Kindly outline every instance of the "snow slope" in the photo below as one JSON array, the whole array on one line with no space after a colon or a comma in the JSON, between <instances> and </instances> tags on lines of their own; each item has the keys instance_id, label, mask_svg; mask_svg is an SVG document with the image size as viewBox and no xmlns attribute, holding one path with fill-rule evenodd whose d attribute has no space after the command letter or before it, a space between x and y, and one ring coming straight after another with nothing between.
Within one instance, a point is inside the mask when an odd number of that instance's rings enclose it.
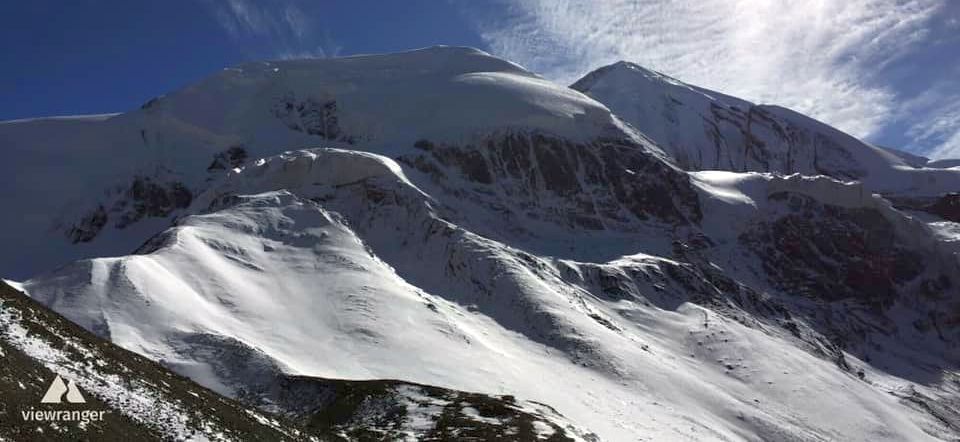
<instances>
[{"instance_id":1,"label":"snow slope","mask_svg":"<svg viewBox=\"0 0 960 442\"><path fill-rule=\"evenodd\" d=\"M468 48L431 48L402 54L249 64L223 72L122 115L98 122L62 119L45 147L53 155L71 133L90 154L76 157L100 172L65 167L63 186L84 201L71 213L59 195L41 203L29 187L10 202L42 217L59 214L65 227L52 233L73 240L21 262L4 249L3 257L32 297L100 336L166 365L214 390L272 408L274 393L290 374L347 379L392 379L546 403L573 422L575 438L611 440L919 440L956 438L960 328L960 268L955 250L927 226L871 194L879 189L817 176L683 171L668 157L676 148L624 124L601 104L575 91L551 84L507 62ZM829 136L828 155L803 143L769 155L786 154L807 172L851 173L870 169ZM50 160L32 156L37 121L0 130L17 148L16 164L54 175ZM4 220L17 235L3 243L29 246L51 241L44 224ZM897 190L922 196L950 180L923 180L916 185L892 180ZM756 157L722 149L716 158L753 171Z\"/></svg>"},{"instance_id":2,"label":"snow slope","mask_svg":"<svg viewBox=\"0 0 960 442\"><path fill-rule=\"evenodd\" d=\"M4 405L0 411L0 438L15 440L76 440L81 437L104 440L143 438L155 439L232 441L247 437L269 438L276 440L317 440L289 423L241 406L166 370L156 364L100 340L13 290L0 280L0 357L4 361L0 373L0 389L4 394ZM78 409L102 412L103 422L53 421L25 423L20 412L31 410L50 411ZM40 404L40 400L56 375L76 385L85 403L81 406Z\"/></svg>"},{"instance_id":3,"label":"snow slope","mask_svg":"<svg viewBox=\"0 0 960 442\"><path fill-rule=\"evenodd\" d=\"M683 278L665 277L674 262L640 253L602 265L606 270L646 274L635 279L632 296L614 298L590 287L589 273L596 264L537 257L447 223L436 215L444 195L427 195L411 183L397 163L385 157L343 150L312 150L285 154L246 166L197 199L190 211L210 213L187 216L136 255L79 262L24 284L32 296L88 328L125 347L160 361L227 395L257 382L257 371L217 364L222 355L253 348L289 374L358 379L394 378L545 402L607 441L639 437L705 439L841 438L851 440L921 440L942 430L935 421L906 407L884 389L907 388L908 383L879 370L870 370L872 385L797 347L788 334L740 322L689 300L695 291L677 286ZM828 404L816 399L826 394L833 398Z\"/></svg>"},{"instance_id":4,"label":"snow slope","mask_svg":"<svg viewBox=\"0 0 960 442\"><path fill-rule=\"evenodd\" d=\"M17 120L0 124L0 145L7 160L0 165L0 188L18 190L4 193L0 204L18 208L20 216L4 218L0 231L0 242L5 250L19 250L16 259L9 253L0 254L0 264L6 276L20 279L78 258L118 254L134 249L145 236L167 226L183 205L158 200L176 200L175 185L197 192L211 176L206 167L232 148L244 151L243 157L257 158L322 142L327 145L344 147L363 142L364 150L395 155L422 139L463 144L492 131L542 131L577 140L620 135L619 122L600 104L576 92L553 84L508 62L470 48L436 47L406 53L317 60L298 60L251 63L231 68L166 96L149 101L141 109L109 117ZM138 181L156 184L149 192L137 192Z\"/></svg>"},{"instance_id":5,"label":"snow slope","mask_svg":"<svg viewBox=\"0 0 960 442\"><path fill-rule=\"evenodd\" d=\"M258 391L257 400L245 406L220 396L155 363L94 336L0 282L0 388L4 398L0 413L0 440L76 440L80 437L102 440L255 440L302 441L374 439L409 440L442 437L472 437L501 438L511 436L531 440L548 437L564 441L574 440L581 432L548 406L501 397L449 390L397 381L351 381L285 376L280 372L265 375L274 377L271 391ZM39 403L56 375L78 387L84 405L43 404ZM97 421L67 420L25 422L21 413L35 411L42 413L75 410L90 410L103 418ZM252 404L271 409L269 413L253 409ZM250 362L250 354L243 354L245 364Z\"/></svg>"},{"instance_id":6,"label":"snow slope","mask_svg":"<svg viewBox=\"0 0 960 442\"><path fill-rule=\"evenodd\" d=\"M612 111L653 140L673 157L681 167L690 170L715 170L799 173L806 175L827 175L838 179L862 181L871 191L898 196L929 197L960 189L960 171L931 164L925 159L870 145L825 124L782 107L756 104L691 85L628 62L621 62L595 70L571 86L607 105Z\"/></svg>"}]
</instances>

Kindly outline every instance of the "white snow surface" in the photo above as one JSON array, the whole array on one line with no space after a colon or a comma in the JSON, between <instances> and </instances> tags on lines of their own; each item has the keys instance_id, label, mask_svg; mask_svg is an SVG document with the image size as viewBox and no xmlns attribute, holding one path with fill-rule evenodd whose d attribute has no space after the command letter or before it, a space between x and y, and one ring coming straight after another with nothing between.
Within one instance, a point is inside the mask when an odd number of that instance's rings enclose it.
<instances>
[{"instance_id":1,"label":"white snow surface","mask_svg":"<svg viewBox=\"0 0 960 442\"><path fill-rule=\"evenodd\" d=\"M354 379L398 379L544 402L605 440L731 440L758 439L926 440L929 419L902 406L896 398L797 348L787 337L743 325L688 302L668 308L631 301L604 301L560 280L554 263L542 260L544 272L533 272L508 246L456 229L445 232L430 214L431 198L412 186L394 161L378 155L332 149L290 153L253 164L235 173L195 203L203 207L228 188L246 191L233 206L181 219L160 248L150 254L82 261L24 284L32 296L85 327L97 331L122 346L166 363L221 391L236 380L202 367L213 365L200 354L184 351L191 335L226 336L261 351L291 374ZM399 207L380 218L359 195L368 195L370 182L399 196ZM747 205L748 193L729 188L720 196ZM615 332L587 314L618 318ZM611 266L640 261L656 268L658 258L638 256ZM885 384L902 386L903 382L881 372L872 375ZM757 178L728 176L727 181L748 182ZM450 266L462 272L452 276L441 266ZM724 186L723 179L712 179L713 187ZM399 246L409 236L420 240Z\"/></svg>"},{"instance_id":2,"label":"white snow surface","mask_svg":"<svg viewBox=\"0 0 960 442\"><path fill-rule=\"evenodd\" d=\"M147 381L126 378L120 375L104 372L103 367L106 363L97 349L89 347L72 336L61 334L53 327L46 329L57 338L58 343L31 332L22 322L23 312L4 306L0 301L0 337L7 343L56 374L72 381L86 394L91 394L111 407L108 413L117 412L171 440L210 441L234 441L209 422L191 423L196 417L177 400L162 393ZM269 425L269 420L254 411L248 413ZM285 431L279 425L273 424L274 429ZM118 372L123 367L110 367ZM0 359L4 356L0 351Z\"/></svg>"},{"instance_id":3,"label":"white snow surface","mask_svg":"<svg viewBox=\"0 0 960 442\"><path fill-rule=\"evenodd\" d=\"M835 178L861 180L871 191L885 194L919 196L936 196L946 192L960 191L960 170L932 163L928 159L871 145L816 120L779 106L758 105L720 93L696 87L629 62L620 62L591 72L572 86L609 107L615 114L653 140L682 166L690 170L707 170L750 171L813 175L836 171Z\"/></svg>"},{"instance_id":4,"label":"white snow surface","mask_svg":"<svg viewBox=\"0 0 960 442\"><path fill-rule=\"evenodd\" d=\"M74 245L64 240L63 229L130 184L134 175L184 183L190 189L200 188L208 177L204 169L215 154L233 146L242 146L255 159L298 148L315 146L318 140L335 147L348 147L347 141L364 144L363 150L395 156L420 139L454 143L470 142L485 134L515 130L538 131L577 140L590 140L603 136L624 136L624 127L603 105L571 89L551 83L515 65L475 49L455 47L434 47L402 53L342 58L256 62L227 69L204 80L146 103L142 109L111 116L28 119L0 123L0 147L5 159L0 166L0 188L18 190L0 195L4 207L17 207L18 215L0 220L0 244L6 250L17 250L17 254L0 253L2 276L23 279L79 258L125 253L137 247L144 238L169 224L169 220L148 219L122 229L107 228L94 241ZM338 135L318 136L295 130L290 125L308 126L322 111L322 105L335 101Z\"/></svg>"},{"instance_id":5,"label":"white snow surface","mask_svg":"<svg viewBox=\"0 0 960 442\"><path fill-rule=\"evenodd\" d=\"M595 100L476 50L440 47L397 54L318 60L253 63L230 69L146 105L143 109L105 119L34 120L0 125L0 145L10 160L0 164L0 185L18 192L5 192L0 203L17 209L19 216L5 217L0 232L0 267L32 296L68 318L126 348L159 360L214 390L229 394L249 379L223 368L196 341L206 337L255 349L287 373L331 378L395 379L543 402L604 440L928 440L941 428L931 416L904 405L891 391L912 388L909 381L876 369L867 383L806 350L782 330L735 320L684 299L662 299L657 281L676 262L657 256L670 247L669 226L637 232L552 230L538 238L566 238L563 243L513 236L511 226L452 191L445 191L395 159L421 138L465 146L486 134L518 130L547 133L572 140L641 137ZM839 141L869 173L860 185L797 175L711 171L689 174L704 208L703 230L716 241L735 241L737 227L779 190L800 193L833 204L876 209L924 241L933 236L922 223L909 221L872 193L885 191L931 193L955 187L954 169L914 169L897 156L845 138ZM747 106L736 99L713 95L659 75L659 90L610 88L625 100L606 103L671 154L701 141L703 105ZM90 243L68 244L56 228L104 200L103 191L125 185L137 174L184 183L197 193L190 207L163 218L148 218L124 229L107 228ZM576 278L599 268L615 274L642 272L649 284L638 289L647 299L599 298ZM290 129L304 119L284 112L336 101L338 132L318 135ZM203 170L215 154L238 144L248 150L251 162L216 177ZM644 128L645 115L667 111L665 89L694 109L677 111L677 129ZM751 170L728 154L733 170ZM628 112L638 99L648 114ZM785 110L769 109L770 114L794 120ZM129 254L157 232L140 254ZM479 232L503 231L496 240Z\"/></svg>"},{"instance_id":6,"label":"white snow surface","mask_svg":"<svg viewBox=\"0 0 960 442\"><path fill-rule=\"evenodd\" d=\"M405 53L326 59L296 60L250 63L229 69L159 100L157 112L220 134L240 134L255 138L262 131L263 112L270 109L279 94L290 93L299 98L336 99L341 116L339 123L344 132L361 137L367 146L398 144L423 138L439 141L459 141L474 134L511 128L538 129L568 137L589 139L608 130L617 123L604 106L575 91L555 85L511 63L474 49L454 47L434 47ZM251 127L252 120L260 122ZM224 107L233 111L221 112Z\"/></svg>"}]
</instances>

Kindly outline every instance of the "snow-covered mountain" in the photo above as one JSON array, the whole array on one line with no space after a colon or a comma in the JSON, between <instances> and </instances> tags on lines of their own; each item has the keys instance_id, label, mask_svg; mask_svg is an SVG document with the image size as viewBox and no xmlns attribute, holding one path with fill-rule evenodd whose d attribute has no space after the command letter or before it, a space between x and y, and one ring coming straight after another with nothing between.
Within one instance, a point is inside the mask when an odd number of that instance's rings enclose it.
<instances>
[{"instance_id":1,"label":"snow-covered mountain","mask_svg":"<svg viewBox=\"0 0 960 442\"><path fill-rule=\"evenodd\" d=\"M665 75L628 62L620 62L595 70L570 86L603 103L619 116L649 137L674 158L679 166L688 170L714 170L772 172L830 176L837 179L862 181L872 191L894 196L931 197L960 189L960 170L949 170L950 161L932 162L925 158L868 144L816 120L779 106L757 104L687 84Z\"/></svg>"},{"instance_id":2,"label":"snow-covered mountain","mask_svg":"<svg viewBox=\"0 0 960 442\"><path fill-rule=\"evenodd\" d=\"M130 252L147 235L169 224L169 217L189 205L190 197L213 176L242 162L300 147L328 146L339 147L363 146L363 150L392 155L423 139L439 142L467 143L493 131L544 131L578 140L617 135L617 123L603 106L575 92L552 84L509 63L482 53L447 47L401 54L337 59L252 63L225 70L197 84L144 104L141 110L112 116L19 120L0 124L0 143L10 160L0 165L0 184L9 191L4 199L19 209L20 216L3 219L2 243L18 249L23 255L0 262L15 277L22 278L80 257L101 256ZM49 241L50 233L68 236L69 242Z\"/></svg>"},{"instance_id":3,"label":"snow-covered mountain","mask_svg":"<svg viewBox=\"0 0 960 442\"><path fill-rule=\"evenodd\" d=\"M532 441L539 433L560 440L572 440L566 435L576 430L549 407L510 398L462 392L396 381L348 381L288 376L278 371L273 374L273 389L242 398L258 406L270 401L270 414L222 397L151 361L94 336L0 281L0 357L0 389L4 399L0 412L0 439L21 441L86 440L217 440L325 441L329 440L476 437L492 438L515 436ZM40 402L54 378L69 382L82 402L78 404L52 404ZM67 412L79 414L79 418L55 419L31 417L41 412L48 415Z\"/></svg>"},{"instance_id":4,"label":"snow-covered mountain","mask_svg":"<svg viewBox=\"0 0 960 442\"><path fill-rule=\"evenodd\" d=\"M0 353L3 363L0 367L0 392L4 393L0 413L0 437L4 440L132 440L138 438L150 440L182 440L192 436L220 440L235 440L244 434L261 439L288 440L308 439L310 435L290 423L241 406L164 369L157 364L98 339L0 281ZM82 404L46 404L41 401L54 378L64 379L77 389ZM61 421L37 419L26 421L21 414L27 412L55 413L70 410L82 410L96 417Z\"/></svg>"},{"instance_id":5,"label":"snow-covered mountain","mask_svg":"<svg viewBox=\"0 0 960 442\"><path fill-rule=\"evenodd\" d=\"M83 327L221 393L271 412L314 406L308 388L277 396L292 375L354 380L388 379L514 398L531 414L535 434L586 440L686 439L693 440L922 440L960 437L960 263L947 220L936 230L925 220L899 209L886 198L937 198L954 183L952 169L935 169L876 149L786 110L765 110L768 131L792 127L781 141L742 151L734 128L718 128L721 138L700 134L714 106L742 120L753 106L661 78L638 87L656 101L653 114L633 113L550 82L478 50L440 47L397 54L251 64L230 69L125 114L105 118L23 121L0 124L0 145L11 157L0 176L5 188L16 189L3 206L22 208L24 216L5 220L0 261L30 296ZM575 86L597 98L623 82L606 83L602 69ZM676 127L664 125L664 97L674 97ZM915 180L886 185L882 176Z\"/></svg>"}]
</instances>

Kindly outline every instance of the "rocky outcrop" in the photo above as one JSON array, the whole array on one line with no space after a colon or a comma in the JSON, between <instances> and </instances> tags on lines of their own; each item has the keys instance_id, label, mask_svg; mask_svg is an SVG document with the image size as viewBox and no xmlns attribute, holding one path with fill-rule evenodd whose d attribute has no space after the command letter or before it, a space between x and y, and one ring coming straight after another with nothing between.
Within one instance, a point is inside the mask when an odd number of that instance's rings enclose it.
<instances>
[{"instance_id":1,"label":"rocky outcrop","mask_svg":"<svg viewBox=\"0 0 960 442\"><path fill-rule=\"evenodd\" d=\"M326 140L343 141L351 144L355 141L353 137L343 131L340 126L336 99L331 97L325 98L316 98L312 97L298 98L293 92L289 92L277 100L272 109L273 115L280 120L290 129L312 135L318 136Z\"/></svg>"},{"instance_id":2,"label":"rocky outcrop","mask_svg":"<svg viewBox=\"0 0 960 442\"><path fill-rule=\"evenodd\" d=\"M115 203L111 211L120 214L115 226L121 229L146 217L166 217L176 210L188 207L192 200L192 193L181 183L176 181L163 183L155 181L148 177L136 177L122 198Z\"/></svg>"},{"instance_id":3,"label":"rocky outcrop","mask_svg":"<svg viewBox=\"0 0 960 442\"><path fill-rule=\"evenodd\" d=\"M243 164L248 158L247 150L241 145L236 145L214 155L214 158L211 164L207 167L207 171L211 172L219 170L227 170L236 168Z\"/></svg>"},{"instance_id":4,"label":"rocky outcrop","mask_svg":"<svg viewBox=\"0 0 960 442\"><path fill-rule=\"evenodd\" d=\"M219 395L139 355L120 348L71 323L0 281L0 354L5 362L0 367L0 391L5 399L0 405L0 438L17 440L72 441L79 437L100 440L186 440L197 439L302 441L313 440L393 440L410 436L423 440L457 440L471 437L480 440L536 440L541 433L549 433L548 441L582 440L588 434L572 425L551 407L506 396L486 395L389 380L354 381L285 375L275 368L257 371L260 383L271 388L237 395L239 402ZM71 404L39 404L53 377L61 375L78 386L85 400L84 409L102 413L103 421L41 421L25 425L21 411L75 409ZM195 336L208 356L222 359L223 370L253 371L250 366L262 361L256 350L216 336Z\"/></svg>"},{"instance_id":5,"label":"rocky outcrop","mask_svg":"<svg viewBox=\"0 0 960 442\"><path fill-rule=\"evenodd\" d=\"M568 226L592 230L615 229L635 230L637 221L654 221L677 225L696 224L701 217L698 197L686 175L663 161L641 145L631 140L598 140L586 143L580 143L539 133L509 133L489 137L475 144L453 145L422 140L415 144L422 154L402 156L399 160L433 177L435 182L456 194L501 207L509 203L520 212L511 215L547 220ZM454 186L457 176L463 176L475 191L467 192Z\"/></svg>"},{"instance_id":6,"label":"rocky outcrop","mask_svg":"<svg viewBox=\"0 0 960 442\"><path fill-rule=\"evenodd\" d=\"M252 439L294 441L309 437L297 425L284 419L259 412L216 394L144 357L125 350L97 337L0 281L0 355L3 359L0 369L0 392L4 398L0 406L0 438L7 440L65 441L86 440L180 440L199 438ZM67 379L81 391L84 404L41 404L40 400L56 375ZM30 411L53 412L60 410L89 410L103 418L98 421L70 420L24 421L22 413Z\"/></svg>"},{"instance_id":7,"label":"rocky outcrop","mask_svg":"<svg viewBox=\"0 0 960 442\"><path fill-rule=\"evenodd\" d=\"M867 172L849 150L847 144L859 142L848 136L833 130L811 128L813 121L798 124L786 110L772 106L759 105L686 85L669 77L626 62L621 62L595 70L570 86L603 102L628 122L649 136L671 156L681 168L688 170L716 170L822 174L841 179L855 179L865 176Z\"/></svg>"},{"instance_id":8,"label":"rocky outcrop","mask_svg":"<svg viewBox=\"0 0 960 442\"><path fill-rule=\"evenodd\" d=\"M943 194L938 197L916 198L905 197L895 198L891 198L891 201L899 208L930 213L944 220L953 222L960 223L960 193L953 192Z\"/></svg>"},{"instance_id":9,"label":"rocky outcrop","mask_svg":"<svg viewBox=\"0 0 960 442\"><path fill-rule=\"evenodd\" d=\"M98 205L79 220L65 229L65 234L72 243L88 242L95 239L111 220L114 228L123 229L145 218L167 217L176 211L187 208L193 200L193 193L183 184L177 181L164 182L147 176L135 176L129 186L109 195L109 200Z\"/></svg>"},{"instance_id":10,"label":"rocky outcrop","mask_svg":"<svg viewBox=\"0 0 960 442\"><path fill-rule=\"evenodd\" d=\"M932 205L928 206L928 211L937 215L946 220L960 223L960 193L951 193L940 196Z\"/></svg>"},{"instance_id":11,"label":"rocky outcrop","mask_svg":"<svg viewBox=\"0 0 960 442\"><path fill-rule=\"evenodd\" d=\"M88 242L94 239L106 224L108 220L108 214L102 205L98 205L95 209L80 219L79 221L67 228L66 233L67 238L74 244L79 243Z\"/></svg>"},{"instance_id":12,"label":"rocky outcrop","mask_svg":"<svg viewBox=\"0 0 960 442\"><path fill-rule=\"evenodd\" d=\"M831 301L850 298L859 300L878 307L887 307L898 298L902 287L922 274L925 269L926 256L900 236L894 226L876 211L823 204L808 196L792 193L782 192L770 195L770 200L785 211L760 221L754 228L740 236L741 241L763 258L763 266L777 286L786 292ZM953 284L946 275L935 275L929 282L934 288L947 289Z\"/></svg>"}]
</instances>

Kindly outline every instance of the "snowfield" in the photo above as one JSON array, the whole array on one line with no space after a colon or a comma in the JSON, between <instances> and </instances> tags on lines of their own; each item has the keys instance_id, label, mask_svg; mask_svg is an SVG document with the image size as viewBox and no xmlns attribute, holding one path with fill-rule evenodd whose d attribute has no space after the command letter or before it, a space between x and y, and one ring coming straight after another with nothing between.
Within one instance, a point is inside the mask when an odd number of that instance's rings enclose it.
<instances>
[{"instance_id":1,"label":"snowfield","mask_svg":"<svg viewBox=\"0 0 960 442\"><path fill-rule=\"evenodd\" d=\"M700 136L706 111L753 106L642 71L651 81L607 104L630 125L597 101L633 84L622 78L609 85L599 73L569 90L477 50L442 47L387 55L260 63L231 68L133 111L104 120L33 121L0 125L0 145L12 147L14 163L43 183L33 186L0 173L3 184L19 191L3 204L22 208L32 219L4 219L3 250L31 250L27 258L0 252L0 263L30 296L87 329L230 397L272 389L270 373L357 380L393 379L544 403L584 431L570 431L581 440L947 440L960 436L960 293L960 261L941 228L897 208L884 194L931 197L960 189L960 171L907 166L900 158L845 137L812 136L834 151L824 160L803 144L791 144L785 168L762 165L733 146ZM775 124L814 130L782 109L767 110ZM668 117L689 102L697 109ZM544 439L555 430L540 422Z\"/></svg>"},{"instance_id":2,"label":"snowfield","mask_svg":"<svg viewBox=\"0 0 960 442\"><path fill-rule=\"evenodd\" d=\"M251 63L228 69L174 93L149 101L139 110L113 116L21 120L0 124L0 143L11 160L0 164L0 187L19 190L3 200L19 208L21 216L5 218L0 234L3 244L23 251L19 258L0 261L8 276L21 279L80 258L123 254L137 247L142 239L170 224L149 219L117 230L106 226L102 234L109 239L73 244L55 240L77 221L101 206L108 212L129 210L117 207L119 197L128 197L135 177L150 178L157 183L181 183L193 191L203 186L208 175L205 169L215 154L240 145L251 160L291 149L316 146L347 147L361 142L365 151L389 154L420 139L461 143L493 130L542 130L572 138L587 139L618 133L620 124L602 105L573 90L559 87L512 64L472 49L440 47L406 53L319 60L299 60Z\"/></svg>"},{"instance_id":3,"label":"snowfield","mask_svg":"<svg viewBox=\"0 0 960 442\"><path fill-rule=\"evenodd\" d=\"M960 171L943 167L928 159L870 145L816 120L779 106L759 105L684 83L665 75L628 62L620 62L595 70L571 86L608 106L614 113L658 144L685 169L771 172L786 174L825 175L838 179L862 181L871 191L890 195L935 196L960 189Z\"/></svg>"}]
</instances>

